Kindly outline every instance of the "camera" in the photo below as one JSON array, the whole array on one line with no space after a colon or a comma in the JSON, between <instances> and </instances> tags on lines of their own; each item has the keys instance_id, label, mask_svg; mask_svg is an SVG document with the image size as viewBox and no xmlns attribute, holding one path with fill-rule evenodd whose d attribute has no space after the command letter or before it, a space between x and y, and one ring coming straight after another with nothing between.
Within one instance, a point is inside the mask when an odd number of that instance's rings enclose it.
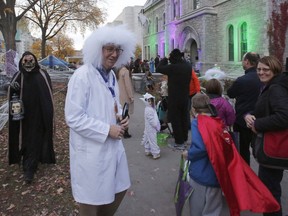
<instances>
[{"instance_id":1,"label":"camera","mask_svg":"<svg viewBox=\"0 0 288 216\"><path fill-rule=\"evenodd\" d=\"M129 104L125 102L124 107L123 105L122 115L122 119L124 119L128 116L129 116L128 112L129 114Z\"/></svg>"}]
</instances>

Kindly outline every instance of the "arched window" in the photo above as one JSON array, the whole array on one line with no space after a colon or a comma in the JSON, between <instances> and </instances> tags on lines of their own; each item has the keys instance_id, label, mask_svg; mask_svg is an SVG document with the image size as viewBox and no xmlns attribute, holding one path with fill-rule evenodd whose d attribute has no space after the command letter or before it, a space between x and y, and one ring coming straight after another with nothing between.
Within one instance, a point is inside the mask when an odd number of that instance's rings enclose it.
<instances>
[{"instance_id":1,"label":"arched window","mask_svg":"<svg viewBox=\"0 0 288 216\"><path fill-rule=\"evenodd\" d=\"M162 43L162 56L165 57L165 43Z\"/></svg>"},{"instance_id":2,"label":"arched window","mask_svg":"<svg viewBox=\"0 0 288 216\"><path fill-rule=\"evenodd\" d=\"M151 20L149 18L148 23L147 32L149 35L151 28L150 30L151 26Z\"/></svg>"},{"instance_id":3,"label":"arched window","mask_svg":"<svg viewBox=\"0 0 288 216\"><path fill-rule=\"evenodd\" d=\"M175 47L175 45L174 42L175 44L173 37L171 40L171 49L172 51Z\"/></svg>"},{"instance_id":4,"label":"arched window","mask_svg":"<svg viewBox=\"0 0 288 216\"><path fill-rule=\"evenodd\" d=\"M158 44L155 44L155 53L156 51L155 58L158 54Z\"/></svg>"},{"instance_id":5,"label":"arched window","mask_svg":"<svg viewBox=\"0 0 288 216\"><path fill-rule=\"evenodd\" d=\"M234 61L234 29L232 25L230 25L228 29L228 60L230 61Z\"/></svg>"},{"instance_id":6,"label":"arched window","mask_svg":"<svg viewBox=\"0 0 288 216\"><path fill-rule=\"evenodd\" d=\"M150 59L150 46L148 46L148 54L147 59Z\"/></svg>"},{"instance_id":7,"label":"arched window","mask_svg":"<svg viewBox=\"0 0 288 216\"><path fill-rule=\"evenodd\" d=\"M200 0L193 0L193 8L194 10L199 8L200 6Z\"/></svg>"},{"instance_id":8,"label":"arched window","mask_svg":"<svg viewBox=\"0 0 288 216\"><path fill-rule=\"evenodd\" d=\"M165 30L166 20L166 15L167 14L163 13L163 24L162 29Z\"/></svg>"},{"instance_id":9,"label":"arched window","mask_svg":"<svg viewBox=\"0 0 288 216\"><path fill-rule=\"evenodd\" d=\"M173 19L175 19L177 15L176 12L176 8L177 6L176 1L173 0Z\"/></svg>"},{"instance_id":10,"label":"arched window","mask_svg":"<svg viewBox=\"0 0 288 216\"><path fill-rule=\"evenodd\" d=\"M155 28L156 34L159 30L158 21L158 17L156 17L155 20Z\"/></svg>"},{"instance_id":11,"label":"arched window","mask_svg":"<svg viewBox=\"0 0 288 216\"><path fill-rule=\"evenodd\" d=\"M242 56L246 53L248 48L247 39L247 24L245 21L240 27L240 49L241 59L242 57Z\"/></svg>"}]
</instances>

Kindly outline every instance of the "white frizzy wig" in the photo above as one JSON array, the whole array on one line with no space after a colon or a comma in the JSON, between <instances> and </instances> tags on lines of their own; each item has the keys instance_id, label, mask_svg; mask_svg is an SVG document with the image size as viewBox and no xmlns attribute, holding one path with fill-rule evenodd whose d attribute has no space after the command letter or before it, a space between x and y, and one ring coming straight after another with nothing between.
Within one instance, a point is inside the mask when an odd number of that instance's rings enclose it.
<instances>
[{"instance_id":1,"label":"white frizzy wig","mask_svg":"<svg viewBox=\"0 0 288 216\"><path fill-rule=\"evenodd\" d=\"M123 49L123 53L119 57L117 61L114 66L119 67L124 64L125 64L129 61L130 57L134 57L134 53L136 44L136 37L131 31L127 30L126 26L122 25L116 26L105 26L98 29L93 32L85 41L83 48L83 58L84 64L91 64L95 67L100 67L102 62L102 47L107 44L111 43L119 46Z\"/></svg>"}]
</instances>

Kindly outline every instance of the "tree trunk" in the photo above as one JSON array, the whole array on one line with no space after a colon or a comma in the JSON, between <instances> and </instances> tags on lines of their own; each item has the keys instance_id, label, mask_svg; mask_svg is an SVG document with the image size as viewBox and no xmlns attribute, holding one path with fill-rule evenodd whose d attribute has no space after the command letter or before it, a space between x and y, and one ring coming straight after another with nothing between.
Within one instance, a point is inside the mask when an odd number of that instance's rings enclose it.
<instances>
[{"instance_id":1,"label":"tree trunk","mask_svg":"<svg viewBox=\"0 0 288 216\"><path fill-rule=\"evenodd\" d=\"M41 40L42 38L41 45L41 57L42 59L46 57L47 56L46 49L46 39L45 34L47 33L42 31L42 35Z\"/></svg>"},{"instance_id":2,"label":"tree trunk","mask_svg":"<svg viewBox=\"0 0 288 216\"><path fill-rule=\"evenodd\" d=\"M17 23L16 18L14 13L8 13L6 18L5 21L3 19L3 27L1 30L5 43L5 47L6 51L10 50L11 49L16 51L16 41L15 43L16 27Z\"/></svg>"}]
</instances>

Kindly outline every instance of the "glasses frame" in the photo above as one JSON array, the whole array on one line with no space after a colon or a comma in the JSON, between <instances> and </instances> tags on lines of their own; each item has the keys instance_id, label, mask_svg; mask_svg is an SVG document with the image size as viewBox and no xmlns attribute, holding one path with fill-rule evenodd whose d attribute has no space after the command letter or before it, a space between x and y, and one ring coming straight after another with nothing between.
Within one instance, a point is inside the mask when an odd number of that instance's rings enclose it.
<instances>
[{"instance_id":1,"label":"glasses frame","mask_svg":"<svg viewBox=\"0 0 288 216\"><path fill-rule=\"evenodd\" d=\"M109 55L110 55L114 53L116 50L116 54L118 55L121 55L122 54L124 50L119 47L111 46L103 46L103 50L104 48Z\"/></svg>"},{"instance_id":2,"label":"glasses frame","mask_svg":"<svg viewBox=\"0 0 288 216\"><path fill-rule=\"evenodd\" d=\"M264 72L268 72L272 69L268 68L257 68L257 70L256 68L257 72L263 71Z\"/></svg>"}]
</instances>

